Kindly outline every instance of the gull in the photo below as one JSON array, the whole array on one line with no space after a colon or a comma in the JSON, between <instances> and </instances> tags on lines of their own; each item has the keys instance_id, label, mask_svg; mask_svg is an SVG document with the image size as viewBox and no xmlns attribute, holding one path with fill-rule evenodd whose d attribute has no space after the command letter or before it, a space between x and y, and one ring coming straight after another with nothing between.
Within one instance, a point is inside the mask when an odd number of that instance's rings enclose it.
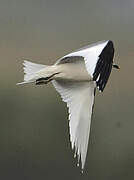
<instances>
[{"instance_id":1,"label":"gull","mask_svg":"<svg viewBox=\"0 0 134 180\"><path fill-rule=\"evenodd\" d=\"M18 83L17 84L33 83L36 85L42 85L51 82L60 95L62 99L67 105L69 113L69 129L71 145L74 150L74 157L77 156L78 164L81 163L81 168L83 171L84 167L87 153L88 145L90 130L91 120L93 108L95 92L97 87L100 92L102 92L106 85L110 75L112 68L113 67L119 70L119 66L113 63L114 51L114 46L112 40L105 40L85 47L68 54L57 60L54 65L47 65L37 64L24 59L24 82Z\"/></svg>"}]
</instances>

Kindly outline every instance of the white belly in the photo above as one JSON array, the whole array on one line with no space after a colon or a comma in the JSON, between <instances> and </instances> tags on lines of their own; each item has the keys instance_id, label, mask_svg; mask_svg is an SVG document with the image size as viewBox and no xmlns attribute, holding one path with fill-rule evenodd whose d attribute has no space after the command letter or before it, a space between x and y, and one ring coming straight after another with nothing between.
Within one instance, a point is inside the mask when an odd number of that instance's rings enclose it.
<instances>
[{"instance_id":1,"label":"white belly","mask_svg":"<svg viewBox=\"0 0 134 180\"><path fill-rule=\"evenodd\" d=\"M92 78L88 73L86 69L84 61L79 61L76 63L69 63L59 64L58 63L57 68L60 73L56 75L55 75L54 79L58 80L59 79L74 81L88 81L92 80Z\"/></svg>"}]
</instances>

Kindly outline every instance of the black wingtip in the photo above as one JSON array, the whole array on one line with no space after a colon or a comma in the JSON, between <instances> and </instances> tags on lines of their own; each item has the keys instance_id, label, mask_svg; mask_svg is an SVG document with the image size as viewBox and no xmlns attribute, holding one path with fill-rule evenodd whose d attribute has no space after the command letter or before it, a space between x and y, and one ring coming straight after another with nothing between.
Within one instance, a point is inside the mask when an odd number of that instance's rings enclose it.
<instances>
[{"instance_id":1,"label":"black wingtip","mask_svg":"<svg viewBox=\"0 0 134 180\"><path fill-rule=\"evenodd\" d=\"M99 56L98 63L97 61L96 67L93 74L93 80L96 81L97 86L101 92L102 91L103 91L109 78L111 71L113 63L114 51L114 46L112 41L110 40L109 40Z\"/></svg>"}]
</instances>

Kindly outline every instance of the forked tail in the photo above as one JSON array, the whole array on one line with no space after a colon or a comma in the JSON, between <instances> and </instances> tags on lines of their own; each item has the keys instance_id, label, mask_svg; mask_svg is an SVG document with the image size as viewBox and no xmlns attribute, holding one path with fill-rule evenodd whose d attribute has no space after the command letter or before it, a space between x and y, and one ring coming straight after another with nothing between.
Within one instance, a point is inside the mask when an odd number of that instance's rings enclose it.
<instances>
[{"instance_id":1,"label":"forked tail","mask_svg":"<svg viewBox=\"0 0 134 180\"><path fill-rule=\"evenodd\" d=\"M46 65L38 64L30 62L31 61L24 60L24 64L23 62L24 68L23 67L24 71L24 82L17 83L17 85L28 83L34 82L39 78L42 78L40 77L39 77L38 72L39 72L45 68L49 66Z\"/></svg>"}]
</instances>

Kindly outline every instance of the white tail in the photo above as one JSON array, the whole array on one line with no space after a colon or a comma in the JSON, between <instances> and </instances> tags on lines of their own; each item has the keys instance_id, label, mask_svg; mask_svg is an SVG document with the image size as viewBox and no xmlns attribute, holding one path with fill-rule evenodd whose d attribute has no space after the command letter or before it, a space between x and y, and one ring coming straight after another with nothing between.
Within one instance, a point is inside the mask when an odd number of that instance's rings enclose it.
<instances>
[{"instance_id":1,"label":"white tail","mask_svg":"<svg viewBox=\"0 0 134 180\"><path fill-rule=\"evenodd\" d=\"M31 61L24 60L24 64L23 62L24 68L23 67L24 71L24 82L18 83L17 84L17 85L33 82L35 82L36 78L36 73L41 70L49 66L46 65L38 64L30 62Z\"/></svg>"}]
</instances>

